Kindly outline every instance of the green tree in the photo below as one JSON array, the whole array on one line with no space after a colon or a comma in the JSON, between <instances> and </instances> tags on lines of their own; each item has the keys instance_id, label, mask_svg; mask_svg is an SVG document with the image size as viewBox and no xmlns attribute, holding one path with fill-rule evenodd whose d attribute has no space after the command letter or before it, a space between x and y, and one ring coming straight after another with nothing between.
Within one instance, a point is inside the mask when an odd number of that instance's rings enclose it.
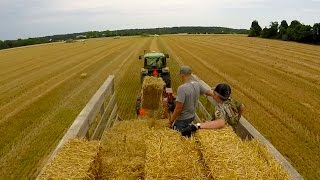
<instances>
[{"instance_id":1,"label":"green tree","mask_svg":"<svg viewBox=\"0 0 320 180\"><path fill-rule=\"evenodd\" d=\"M262 32L261 30L261 35L259 35L263 38L269 38L269 30L266 26L265 28L263 28Z\"/></svg>"},{"instance_id":2,"label":"green tree","mask_svg":"<svg viewBox=\"0 0 320 180\"><path fill-rule=\"evenodd\" d=\"M4 49L4 43L1 39L0 42L0 49Z\"/></svg>"},{"instance_id":3,"label":"green tree","mask_svg":"<svg viewBox=\"0 0 320 180\"><path fill-rule=\"evenodd\" d=\"M269 28L266 27L262 30L261 35L262 38L276 38L278 35L278 29L279 25L278 22L274 21L276 22L272 22L271 21L270 26Z\"/></svg>"},{"instance_id":4,"label":"green tree","mask_svg":"<svg viewBox=\"0 0 320 180\"><path fill-rule=\"evenodd\" d=\"M302 42L311 43L313 39L313 35L312 28L310 25L301 25L300 28L299 27L297 34L298 34L297 38L298 37L297 41L300 42Z\"/></svg>"},{"instance_id":5,"label":"green tree","mask_svg":"<svg viewBox=\"0 0 320 180\"><path fill-rule=\"evenodd\" d=\"M287 40L288 38L286 32L287 34L287 28L289 27L287 22L288 21L285 20L281 21L281 23L279 27L279 31L278 38L282 39L283 40Z\"/></svg>"},{"instance_id":6,"label":"green tree","mask_svg":"<svg viewBox=\"0 0 320 180\"><path fill-rule=\"evenodd\" d=\"M294 41L298 41L299 37L298 32L302 25L299 21L295 20L293 20L290 25L287 29L287 36L288 40Z\"/></svg>"},{"instance_id":7,"label":"green tree","mask_svg":"<svg viewBox=\"0 0 320 180\"><path fill-rule=\"evenodd\" d=\"M296 20L293 20L287 30L287 32L288 40L311 43L313 40L313 30L311 26L309 25L305 25Z\"/></svg>"},{"instance_id":8,"label":"green tree","mask_svg":"<svg viewBox=\"0 0 320 180\"><path fill-rule=\"evenodd\" d=\"M259 24L257 20L254 20L251 25L250 32L249 30L249 35L247 36L252 37L256 37L260 36L262 29Z\"/></svg>"},{"instance_id":9,"label":"green tree","mask_svg":"<svg viewBox=\"0 0 320 180\"><path fill-rule=\"evenodd\" d=\"M268 33L269 37L270 38L276 38L278 36L278 32L279 26L278 22L274 21L276 22L271 22L269 30L269 35Z\"/></svg>"},{"instance_id":10,"label":"green tree","mask_svg":"<svg viewBox=\"0 0 320 180\"><path fill-rule=\"evenodd\" d=\"M313 42L315 43L319 43L320 41L320 23L315 23L312 29L313 35Z\"/></svg>"}]
</instances>

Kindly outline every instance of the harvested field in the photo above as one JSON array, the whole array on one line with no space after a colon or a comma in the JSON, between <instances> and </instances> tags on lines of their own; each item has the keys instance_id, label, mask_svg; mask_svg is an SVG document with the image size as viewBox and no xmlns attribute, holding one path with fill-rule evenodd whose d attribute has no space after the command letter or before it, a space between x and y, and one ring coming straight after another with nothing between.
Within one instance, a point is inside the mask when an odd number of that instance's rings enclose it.
<instances>
[{"instance_id":1,"label":"harvested field","mask_svg":"<svg viewBox=\"0 0 320 180\"><path fill-rule=\"evenodd\" d=\"M320 152L320 124L319 126L320 116L320 46L302 44L293 42L288 42L232 35L210 35L208 36L168 36L160 38L160 42L166 51L171 55L171 59L181 64L189 65L197 75L211 86L213 86L220 82L226 82L231 85L233 92L233 96L241 101L246 105L245 116L254 126L259 131L281 152L306 179L313 179L320 176L318 169L320 166L320 154L314 152Z\"/></svg>"},{"instance_id":2,"label":"harvested field","mask_svg":"<svg viewBox=\"0 0 320 180\"><path fill-rule=\"evenodd\" d=\"M10 178L17 179L32 179L38 174L41 167L49 152L53 150L65 132L82 109L96 91L110 74L114 74L118 77L126 78L123 74L122 70L135 63L139 64L140 62L136 60L138 56L148 44L149 39L131 38L125 38L118 40L108 39L104 39L88 40L85 44L79 43L64 44L58 43L32 47L20 48L0 51L0 150L0 169L1 179L6 179ZM83 79L79 76L83 73L87 73L87 77ZM139 91L137 83L137 92ZM118 83L119 79L115 81Z\"/></svg>"},{"instance_id":3,"label":"harvested field","mask_svg":"<svg viewBox=\"0 0 320 180\"><path fill-rule=\"evenodd\" d=\"M110 74L115 74L116 80L117 101L120 109L119 115L123 119L135 119L135 99L141 90L140 75L140 69L143 63L137 59L142 54L144 49L167 52L171 55L168 62L172 75L172 86L175 91L181 82L178 75L178 64L189 65L198 76L212 86L220 82L228 82L233 89L233 95L246 105L245 117L281 152L306 179L313 179L320 176L318 169L320 165L320 140L319 134L320 100L320 47L311 45L230 35L209 35L205 36L163 36L156 38L123 38L115 40L107 38L89 40L84 43L59 43L0 51L0 179L32 179L37 175L48 155L54 148L74 119L99 87Z\"/></svg>"}]
</instances>

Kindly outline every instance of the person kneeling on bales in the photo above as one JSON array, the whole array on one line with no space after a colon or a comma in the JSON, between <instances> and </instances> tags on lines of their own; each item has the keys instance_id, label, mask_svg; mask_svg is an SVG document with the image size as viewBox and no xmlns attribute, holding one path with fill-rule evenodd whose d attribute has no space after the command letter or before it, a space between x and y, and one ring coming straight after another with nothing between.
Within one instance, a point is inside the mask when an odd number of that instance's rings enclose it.
<instances>
[{"instance_id":1,"label":"person kneeling on bales","mask_svg":"<svg viewBox=\"0 0 320 180\"><path fill-rule=\"evenodd\" d=\"M244 105L230 97L231 93L231 89L229 85L224 83L220 83L222 84L218 84L215 88L212 88L213 92L214 92L212 96L214 100L216 103L214 109L213 119L202 123L192 124L182 130L181 129L181 134L185 136L191 135L191 133L196 131L199 129L219 129L224 127L228 124L232 126L234 128L238 123L242 115L244 109Z\"/></svg>"}]
</instances>

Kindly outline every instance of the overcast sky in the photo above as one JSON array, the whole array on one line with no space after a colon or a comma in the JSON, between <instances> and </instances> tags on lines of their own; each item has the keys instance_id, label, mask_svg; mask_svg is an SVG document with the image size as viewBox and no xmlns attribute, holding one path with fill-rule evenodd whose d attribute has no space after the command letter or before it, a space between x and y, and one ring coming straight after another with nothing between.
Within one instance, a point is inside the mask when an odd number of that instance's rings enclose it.
<instances>
[{"instance_id":1,"label":"overcast sky","mask_svg":"<svg viewBox=\"0 0 320 180\"><path fill-rule=\"evenodd\" d=\"M320 0L156 0L68 0L0 0L0 40L13 39L78 32L93 30L109 30L133 28L167 27L176 26L219 26L237 28L250 28L252 20L257 19L262 27L268 26L270 21L280 21L285 18L290 24L291 20L297 19L303 23L312 25L316 22L320 22Z\"/></svg>"}]
</instances>

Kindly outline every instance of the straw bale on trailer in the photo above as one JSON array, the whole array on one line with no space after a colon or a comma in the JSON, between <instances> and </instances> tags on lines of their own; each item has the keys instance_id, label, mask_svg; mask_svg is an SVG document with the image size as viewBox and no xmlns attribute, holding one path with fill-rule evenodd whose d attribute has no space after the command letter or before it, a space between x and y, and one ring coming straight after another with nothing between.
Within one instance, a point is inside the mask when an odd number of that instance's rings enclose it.
<instances>
[{"instance_id":1,"label":"straw bale on trailer","mask_svg":"<svg viewBox=\"0 0 320 180\"><path fill-rule=\"evenodd\" d=\"M144 79L142 87L142 108L150 110L155 110L159 109L160 106L162 102L161 96L162 98L163 89L165 84L162 78L152 77L148 76L144 78Z\"/></svg>"},{"instance_id":2,"label":"straw bale on trailer","mask_svg":"<svg viewBox=\"0 0 320 180\"><path fill-rule=\"evenodd\" d=\"M150 131L147 137L146 142L146 152L145 175L145 179L206 179L203 166L200 160L200 156L196 146L196 143L194 139L188 139L181 136L179 132L174 131L167 128L162 128L156 129Z\"/></svg>"},{"instance_id":3,"label":"straw bale on trailer","mask_svg":"<svg viewBox=\"0 0 320 180\"><path fill-rule=\"evenodd\" d=\"M101 175L103 179L142 179L144 174L145 150L146 152L145 143L145 137L149 129L148 121L138 120L131 120L129 121L122 121L115 124L112 128L107 130L107 131L102 138L101 142L102 148L101 156L102 162L102 168Z\"/></svg>"},{"instance_id":4,"label":"straw bale on trailer","mask_svg":"<svg viewBox=\"0 0 320 180\"><path fill-rule=\"evenodd\" d=\"M172 131L167 128L168 120L145 119L147 120L138 120L122 121L117 123L105 133L101 141L102 147L101 159L102 159L102 168L101 176L105 179L151 179L155 177L150 170L153 162L155 166L163 165L161 158L167 158L172 157L169 162L174 163L176 165L180 163L177 170L181 171L180 174L176 172L175 174L182 176L191 172L195 172L195 170L185 170L186 165L184 163L189 160L191 160L191 165L195 164L197 159L195 149L194 151L192 142L186 139L181 139L182 137L176 132ZM157 138L155 132L160 131L160 138L167 138L163 140L168 144L164 145L165 152L152 152L156 142L154 138ZM151 154L149 153L162 153L166 156L158 157L156 161L149 159ZM163 173L162 177L173 177L176 175L169 175L164 167L159 173ZM177 154L188 149L186 148L193 149L185 155ZM168 169L172 168L171 164L165 165ZM175 147L175 145L180 143L180 146ZM173 150L171 153L167 150ZM149 157L146 157L146 151ZM197 167L196 170L201 167Z\"/></svg>"},{"instance_id":5,"label":"straw bale on trailer","mask_svg":"<svg viewBox=\"0 0 320 180\"><path fill-rule=\"evenodd\" d=\"M215 179L283 179L281 180L290 179L287 173L262 144L256 140L250 141L243 141L233 132L232 128L228 127L220 130L201 130L195 134L199 141L200 147L205 163L212 175Z\"/></svg>"},{"instance_id":6,"label":"straw bale on trailer","mask_svg":"<svg viewBox=\"0 0 320 180\"><path fill-rule=\"evenodd\" d=\"M100 163L99 155L100 143L97 141L89 141L82 139L72 139L65 144L54 158L45 169L43 173L39 179L95 179L99 177L99 173Z\"/></svg>"}]
</instances>

